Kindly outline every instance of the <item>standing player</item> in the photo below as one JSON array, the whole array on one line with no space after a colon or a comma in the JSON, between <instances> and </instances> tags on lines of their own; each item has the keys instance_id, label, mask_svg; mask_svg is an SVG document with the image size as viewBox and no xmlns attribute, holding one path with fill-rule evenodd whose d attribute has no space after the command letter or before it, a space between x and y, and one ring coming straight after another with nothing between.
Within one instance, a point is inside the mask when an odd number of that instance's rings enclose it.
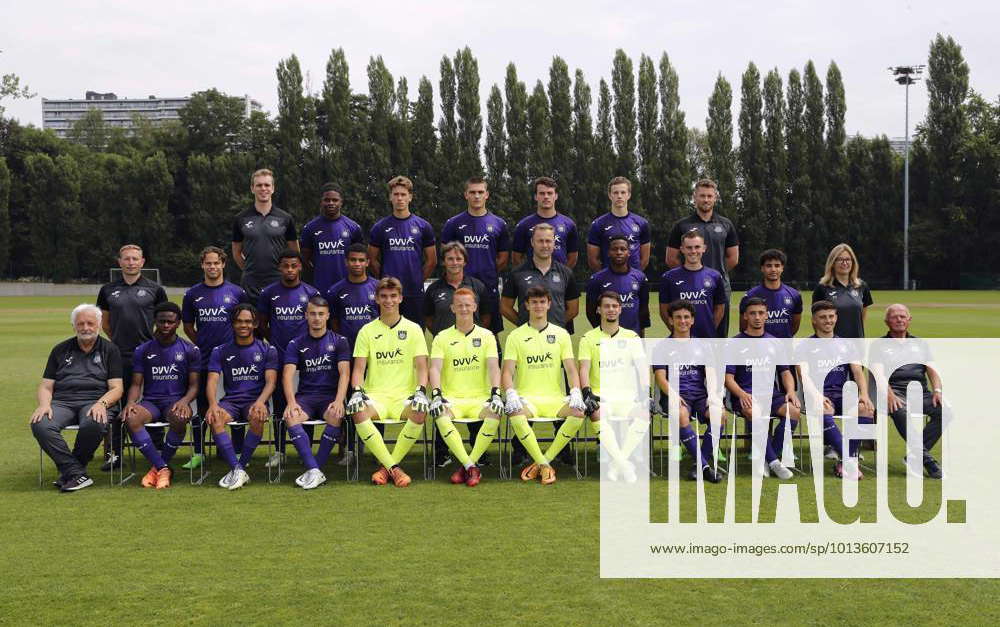
<instances>
[{"instance_id":1,"label":"standing player","mask_svg":"<svg viewBox=\"0 0 1000 627\"><path fill-rule=\"evenodd\" d=\"M513 430L534 462L522 468L521 479L528 482L540 476L542 484L548 485L556 482L556 474L550 463L575 435L583 422L585 406L579 382L579 375L573 354L571 337L567 331L549 322L547 315L552 300L547 289L539 285L527 289L526 304L529 316L528 321L509 333L506 341L502 374L502 385L506 392L506 411ZM533 430L528 422L528 417L557 417L565 419L545 454L541 452ZM570 389L568 398L565 393L563 372Z\"/></svg>"},{"instance_id":2,"label":"standing player","mask_svg":"<svg viewBox=\"0 0 1000 627\"><path fill-rule=\"evenodd\" d=\"M315 287L301 281L302 264L300 255L297 251L289 249L280 254L278 268L281 274L281 280L265 287L260 294L258 307L261 335L269 341L277 351L279 364L284 363L284 353L289 342L306 331L307 327L305 313L306 305L309 299L319 294ZM276 450L272 457L267 463L267 467L276 467L283 461L286 441L285 425L281 418L284 414L286 399L283 389L277 388L273 398L273 410L274 432L278 435Z\"/></svg>"},{"instance_id":3,"label":"standing player","mask_svg":"<svg viewBox=\"0 0 1000 627\"><path fill-rule=\"evenodd\" d=\"M477 307L475 295L471 289L462 286L453 293L451 305L456 324L440 332L432 341L429 380L433 390L429 412L434 419L443 440L454 457L461 465L450 477L453 484L464 483L472 488L481 481L481 472L477 465L479 459L495 438L504 404L499 390L500 372L496 339L492 332L475 324L474 315ZM475 441L471 454L467 453L461 437L451 421L455 418L483 420L483 427L475 434L469 433Z\"/></svg>"},{"instance_id":4,"label":"standing player","mask_svg":"<svg viewBox=\"0 0 1000 627\"><path fill-rule=\"evenodd\" d=\"M202 438L204 415L209 405L205 392L208 376L208 358L215 347L231 342L233 338L231 315L235 306L242 302L248 302L248 297L242 288L224 279L224 274L227 256L221 248L209 246L200 251L200 259L204 277L202 282L190 288L183 297L182 306L183 325L185 334L199 349L202 357L197 400L198 416L191 420L195 453L182 469L196 469L203 463ZM242 442L242 427L237 441Z\"/></svg>"},{"instance_id":5,"label":"standing player","mask_svg":"<svg viewBox=\"0 0 1000 627\"><path fill-rule=\"evenodd\" d=\"M512 246L512 266L516 268L525 262L526 257L531 256L533 244L532 237L534 229L539 223L547 223L553 227L555 235L555 247L552 255L556 260L572 269L577 263L578 251L577 229L574 220L554 209L558 198L556 181L548 177L539 177L532 183L536 205L536 212L520 220L514 230Z\"/></svg>"},{"instance_id":6,"label":"standing player","mask_svg":"<svg viewBox=\"0 0 1000 627\"><path fill-rule=\"evenodd\" d=\"M710 337L727 337L729 322L729 300L731 291L728 273L739 263L739 241L736 229L731 221L714 210L718 197L717 186L715 182L708 178L696 181L693 196L695 213L674 223L669 235L665 259L668 268L674 268L681 265L683 261L681 248L683 235L693 229L700 233L707 248L704 264L720 273L723 280L724 293L723 304L723 315L718 325L717 333Z\"/></svg>"},{"instance_id":7,"label":"standing player","mask_svg":"<svg viewBox=\"0 0 1000 627\"><path fill-rule=\"evenodd\" d=\"M647 365L638 363L625 341L612 351L605 349L605 359L601 359L602 343L606 348L611 341L638 339L638 334L618 324L622 308L620 295L613 291L603 291L596 301L599 314L599 325L589 331L581 338L579 346L579 373L585 407L585 414L591 421L591 425L612 458L612 467L608 476L614 481L620 469L630 483L635 481L634 467L628 462L618 445L613 426L602 429L602 417L623 419L633 414L637 406L635 402L624 404L616 398L614 402L601 399L601 369L612 376L612 384L618 384L639 375L635 382L635 391L645 399L649 390ZM627 399L629 394L620 394Z\"/></svg>"},{"instance_id":8,"label":"standing player","mask_svg":"<svg viewBox=\"0 0 1000 627\"><path fill-rule=\"evenodd\" d=\"M168 464L183 441L187 424L192 415L190 404L196 399L201 361L200 349L176 334L181 321L181 308L170 301L157 305L154 312L154 338L140 345L134 353L133 374L123 415L131 432L134 444L152 465L141 481L142 487L162 489L170 486L172 474ZM162 453L157 449L145 427L146 423L159 421L162 417L170 424Z\"/></svg>"},{"instance_id":9,"label":"standing player","mask_svg":"<svg viewBox=\"0 0 1000 627\"><path fill-rule=\"evenodd\" d=\"M489 193L486 180L481 177L473 177L466 180L464 196L467 203L467 210L448 219L441 230L441 242L457 241L463 244L467 252L466 274L482 281L488 291L489 301L485 306L491 314L490 324L484 325L495 333L503 331L503 322L500 314L499 273L505 269L508 263L510 245L506 222L485 208Z\"/></svg>"},{"instance_id":10,"label":"standing player","mask_svg":"<svg viewBox=\"0 0 1000 627\"><path fill-rule=\"evenodd\" d=\"M339 186L328 182L321 189L320 214L304 226L300 234L300 246L304 265L314 269L313 285L322 293L347 276L346 251L351 244L363 242L363 233L360 226L342 213L343 193Z\"/></svg>"},{"instance_id":11,"label":"standing player","mask_svg":"<svg viewBox=\"0 0 1000 627\"><path fill-rule=\"evenodd\" d=\"M372 483L384 486L391 477L396 487L407 487L411 480L399 464L422 433L426 413L429 407L426 391L428 369L426 344L423 331L416 323L403 317L399 311L403 296L401 283L395 277L383 277L378 284L376 296L380 311L379 318L365 325L358 334L353 351L354 361L351 377L352 393L347 407L362 441L382 465L372 476ZM387 448L373 421L382 419L406 420L392 453Z\"/></svg>"},{"instance_id":12,"label":"standing player","mask_svg":"<svg viewBox=\"0 0 1000 627\"><path fill-rule=\"evenodd\" d=\"M661 392L660 403L663 413L669 413L669 398L676 395L679 400L679 438L695 464L688 475L689 479L696 480L699 470L697 463L698 443L698 432L690 426L693 417L708 426L701 443L701 473L704 479L712 483L718 483L720 479L713 461L714 457L713 437L722 433L724 417L720 400L714 392L717 380L714 368L692 364L699 361L705 361L706 350L698 342L690 341L696 318L696 308L691 302L681 300L668 303L670 337L679 342L666 342L660 346L666 347L663 353L657 352L657 364L653 368L656 385ZM668 368L665 364L672 361L679 363L672 381L668 376ZM689 365L682 364L686 358L692 360Z\"/></svg>"},{"instance_id":13,"label":"standing player","mask_svg":"<svg viewBox=\"0 0 1000 627\"><path fill-rule=\"evenodd\" d=\"M245 470L262 438L264 425L269 415L267 403L276 386L279 363L276 348L253 336L259 322L256 310L251 304L241 303L234 308L232 320L235 341L215 348L209 359L209 372L206 392L210 405L205 417L212 431L215 442L231 470L219 481L219 486L231 490L238 489L251 480ZM249 431L246 435L239 459L225 426L233 420L249 421ZM225 395L220 402L215 395L221 376Z\"/></svg>"},{"instance_id":14,"label":"standing player","mask_svg":"<svg viewBox=\"0 0 1000 627\"><path fill-rule=\"evenodd\" d=\"M372 227L369 246L369 254L373 275L399 278L403 287L403 299L399 312L406 318L422 327L424 281L430 277L437 265L436 242L433 228L426 220L411 213L409 207L412 200L412 181L405 176L396 176L387 183L393 213L380 220Z\"/></svg>"},{"instance_id":15,"label":"standing player","mask_svg":"<svg viewBox=\"0 0 1000 627\"><path fill-rule=\"evenodd\" d=\"M693 229L682 236L680 248L684 256L684 265L665 272L661 279L659 307L661 319L667 324L669 319L668 304L676 300L684 300L692 303L696 307L695 324L691 334L697 338L718 338L719 323L723 320L727 296L723 277L717 271L702 264L702 258L705 251L704 238L699 231Z\"/></svg>"},{"instance_id":16,"label":"standing player","mask_svg":"<svg viewBox=\"0 0 1000 627\"><path fill-rule=\"evenodd\" d=\"M760 265L762 276L762 284L753 287L746 292L740 303L741 311L748 298L757 297L764 299L767 307L768 317L765 328L768 333L779 338L793 338L799 330L803 308L801 295L799 291L783 283L781 279L787 259L783 251L775 249L767 249L760 255ZM745 330L745 321L741 315L740 330Z\"/></svg>"},{"instance_id":17,"label":"standing player","mask_svg":"<svg viewBox=\"0 0 1000 627\"><path fill-rule=\"evenodd\" d=\"M608 196L611 202L611 210L592 221L588 234L587 247L587 259L589 270L596 271L609 266L609 247L614 238L625 237L629 252L626 265L644 272L649 261L651 243L649 223L645 218L629 211L628 204L631 194L631 182L627 178L619 176L612 179L608 187Z\"/></svg>"},{"instance_id":18,"label":"standing player","mask_svg":"<svg viewBox=\"0 0 1000 627\"><path fill-rule=\"evenodd\" d=\"M238 214L234 220L232 236L232 255L235 262L242 271L242 286L252 300L256 300L261 290L266 286L280 279L277 267L280 253L286 249L299 250L293 216L273 205L274 179L271 170L261 169L251 174L251 191L254 196L254 204Z\"/></svg>"},{"instance_id":19,"label":"standing player","mask_svg":"<svg viewBox=\"0 0 1000 627\"><path fill-rule=\"evenodd\" d=\"M648 302L649 298L648 283L645 274L637 268L629 266L629 242L625 236L617 235L610 238L607 246L609 266L593 274L586 284L586 316L595 329L600 323L598 308L600 295L606 291L612 291L620 295L622 309L617 323L642 337L644 328L650 325Z\"/></svg>"},{"instance_id":20,"label":"standing player","mask_svg":"<svg viewBox=\"0 0 1000 627\"><path fill-rule=\"evenodd\" d=\"M313 489L325 482L326 478L320 468L325 465L334 445L339 439L344 416L346 395L350 374L350 351L345 337L327 329L330 313L329 303L319 295L309 299L306 311L308 331L289 341L284 355L282 380L285 396L288 401L283 417L292 441L306 468L306 472L296 479L296 484L306 489ZM321 418L326 422L319 449L316 455L312 454L311 439L301 424L307 420ZM300 374L297 393L294 380L297 369Z\"/></svg>"},{"instance_id":21,"label":"standing player","mask_svg":"<svg viewBox=\"0 0 1000 627\"><path fill-rule=\"evenodd\" d=\"M769 417L776 416L781 418L776 428L778 432L784 433L786 419L790 420L792 433L796 428L800 413L800 404L795 389L795 380L789 367L777 363L777 351L769 349L766 363L756 365L765 366L776 365L777 378L774 382L770 407L761 409L760 413L765 425L769 423ZM754 401L752 394L752 365L726 365L725 386L733 398L733 410L744 418L751 419ZM757 296L746 300L741 316L745 319L746 329L733 337L737 338L774 338L764 330L768 315L765 301ZM782 464L771 436L766 434L765 460L771 472L781 479L788 479L792 477L791 471ZM780 389L778 383L779 378L781 383Z\"/></svg>"},{"instance_id":22,"label":"standing player","mask_svg":"<svg viewBox=\"0 0 1000 627\"><path fill-rule=\"evenodd\" d=\"M154 307L168 299L163 287L141 275L145 261L142 249L134 244L126 244L119 249L118 261L121 271L121 278L104 285L100 290L96 304L102 311L102 330L118 347L121 354L123 377L123 382L131 382L133 355L136 347L152 338ZM110 427L111 451L101 469L107 471L121 466L122 439L121 434L121 414L114 417Z\"/></svg>"},{"instance_id":23,"label":"standing player","mask_svg":"<svg viewBox=\"0 0 1000 627\"><path fill-rule=\"evenodd\" d=\"M868 379L858 362L860 358L857 347L850 340L837 337L834 332L838 316L836 307L831 301L822 301L813 302L811 309L814 334L809 337L832 340L821 347L815 343L807 344L807 351L799 357L799 377L805 388L823 399L823 429L824 443L835 451L839 459L835 467L835 474L839 477L858 480L863 479L863 475L857 465L857 456L861 441L856 439L850 441L848 454L845 460L843 449L843 437L834 420L834 415L844 416L843 397L843 386L851 378L857 383L859 401L856 409L859 424L873 424L874 406L868 393ZM819 360L835 363L823 380L821 393L817 388L816 383L810 375L810 366L819 367ZM784 432L780 431L775 435L777 451L783 443Z\"/></svg>"}]
</instances>

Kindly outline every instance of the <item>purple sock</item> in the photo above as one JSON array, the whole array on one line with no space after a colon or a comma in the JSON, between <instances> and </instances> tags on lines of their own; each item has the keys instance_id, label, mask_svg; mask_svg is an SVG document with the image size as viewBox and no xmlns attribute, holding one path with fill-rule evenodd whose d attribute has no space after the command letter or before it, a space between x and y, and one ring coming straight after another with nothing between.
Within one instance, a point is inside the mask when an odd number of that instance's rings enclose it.
<instances>
[{"instance_id":1,"label":"purple sock","mask_svg":"<svg viewBox=\"0 0 1000 627\"><path fill-rule=\"evenodd\" d=\"M153 466L158 470L164 468L166 464L153 443L150 436L145 428L141 428L132 432L132 440L141 453L146 457Z\"/></svg>"},{"instance_id":2,"label":"purple sock","mask_svg":"<svg viewBox=\"0 0 1000 627\"><path fill-rule=\"evenodd\" d=\"M244 467L248 466L252 458L254 452L261 441L262 436L255 433L251 430L248 430L245 436L242 451L240 457L240 464Z\"/></svg>"},{"instance_id":3,"label":"purple sock","mask_svg":"<svg viewBox=\"0 0 1000 627\"><path fill-rule=\"evenodd\" d=\"M705 432L702 438L701 446L702 460L703 464L713 465L713 444L712 429L710 424L708 424ZM720 434L720 440L722 439L721 432Z\"/></svg>"},{"instance_id":4,"label":"purple sock","mask_svg":"<svg viewBox=\"0 0 1000 627\"><path fill-rule=\"evenodd\" d=\"M315 456L317 467L322 467L326 464L333 447L339 439L342 428L338 426L326 425L321 437L319 448Z\"/></svg>"},{"instance_id":5,"label":"purple sock","mask_svg":"<svg viewBox=\"0 0 1000 627\"><path fill-rule=\"evenodd\" d=\"M183 434L174 432L173 430L169 430L165 439L164 448L162 454L162 458L165 464L169 464L170 461L183 441Z\"/></svg>"},{"instance_id":6,"label":"purple sock","mask_svg":"<svg viewBox=\"0 0 1000 627\"><path fill-rule=\"evenodd\" d=\"M858 439L851 439L849 442L849 456L853 458L858 457L859 450L861 446L862 440ZM874 424L875 422L874 418L862 416L858 418L858 424Z\"/></svg>"},{"instance_id":7,"label":"purple sock","mask_svg":"<svg viewBox=\"0 0 1000 627\"><path fill-rule=\"evenodd\" d=\"M787 418L780 418L776 426L775 432L772 437L772 444L774 451L779 459L782 457L785 434L785 425L788 420ZM798 424L798 420L790 420L791 432L794 434Z\"/></svg>"},{"instance_id":8,"label":"purple sock","mask_svg":"<svg viewBox=\"0 0 1000 627\"><path fill-rule=\"evenodd\" d=\"M679 427L679 433L681 444L684 446L697 465L697 457L698 437L695 431L689 425Z\"/></svg>"},{"instance_id":9,"label":"purple sock","mask_svg":"<svg viewBox=\"0 0 1000 627\"><path fill-rule=\"evenodd\" d=\"M287 426L287 432L292 443L307 469L313 469L318 468L316 459L314 457L311 448L311 442L302 425Z\"/></svg>"},{"instance_id":10,"label":"purple sock","mask_svg":"<svg viewBox=\"0 0 1000 627\"><path fill-rule=\"evenodd\" d=\"M224 431L222 432L213 434L214 441L226 462L233 470L241 466L237 458L230 434Z\"/></svg>"},{"instance_id":11,"label":"purple sock","mask_svg":"<svg viewBox=\"0 0 1000 627\"><path fill-rule=\"evenodd\" d=\"M824 443L834 448L839 456L843 459L843 442L842 435L834 419L833 415L827 414L823 414L823 435Z\"/></svg>"}]
</instances>

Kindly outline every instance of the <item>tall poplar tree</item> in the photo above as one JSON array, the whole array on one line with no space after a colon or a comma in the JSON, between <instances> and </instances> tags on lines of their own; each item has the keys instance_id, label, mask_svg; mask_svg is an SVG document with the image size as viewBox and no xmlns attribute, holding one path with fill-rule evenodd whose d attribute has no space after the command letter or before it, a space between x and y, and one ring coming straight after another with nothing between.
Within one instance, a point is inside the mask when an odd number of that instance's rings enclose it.
<instances>
[{"instance_id":1,"label":"tall poplar tree","mask_svg":"<svg viewBox=\"0 0 1000 627\"><path fill-rule=\"evenodd\" d=\"M765 178L764 189L769 237L775 246L785 250L786 244L784 237L786 226L785 203L788 186L787 177L787 163L784 128L784 96L781 76L776 68L768 72L764 81L763 92L764 148L764 174Z\"/></svg>"},{"instance_id":2,"label":"tall poplar tree","mask_svg":"<svg viewBox=\"0 0 1000 627\"><path fill-rule=\"evenodd\" d=\"M636 168L636 138L637 134L635 80L632 61L621 48L615 54L612 66L612 87L614 95L614 113L615 145L618 159L615 174L635 180Z\"/></svg>"},{"instance_id":3,"label":"tall poplar tree","mask_svg":"<svg viewBox=\"0 0 1000 627\"><path fill-rule=\"evenodd\" d=\"M480 145L483 129L483 123L480 103L479 88L480 81L478 63L468 46L456 52L455 63L458 120L457 125L457 134L459 147L458 176L459 182L473 175L481 175L483 170L480 154Z\"/></svg>"},{"instance_id":4,"label":"tall poplar tree","mask_svg":"<svg viewBox=\"0 0 1000 627\"><path fill-rule=\"evenodd\" d=\"M651 58L643 54L640 58L638 77L638 103L637 114L638 126L639 186L633 193L633 201L638 200L637 205L647 213L657 210L662 204L660 197L660 171L658 125L658 107L656 70Z\"/></svg>"},{"instance_id":5,"label":"tall poplar tree","mask_svg":"<svg viewBox=\"0 0 1000 627\"><path fill-rule=\"evenodd\" d=\"M565 193L569 192L574 187L572 147L572 122L571 83L567 64L561 57L555 56L549 70L548 95L551 114L550 120L551 132L552 169ZM571 198L567 193L567 202Z\"/></svg>"},{"instance_id":6,"label":"tall poplar tree","mask_svg":"<svg viewBox=\"0 0 1000 627\"><path fill-rule=\"evenodd\" d=\"M660 133L660 192L662 206L656 209L663 211L664 223L671 223L685 214L691 194L692 179L693 175L687 152L688 134L684 113L680 107L678 76L667 55L664 51L659 63ZM654 230L660 221L654 221Z\"/></svg>"},{"instance_id":7,"label":"tall poplar tree","mask_svg":"<svg viewBox=\"0 0 1000 627\"><path fill-rule=\"evenodd\" d=\"M709 151L709 175L714 178L719 188L719 197L723 214L734 215L735 209L732 202L736 197L736 178L733 149L732 91L730 83L719 73L709 103L708 116L706 120L706 128Z\"/></svg>"},{"instance_id":8,"label":"tall poplar tree","mask_svg":"<svg viewBox=\"0 0 1000 627\"><path fill-rule=\"evenodd\" d=\"M553 166L551 136L551 120L548 99L542 82L538 80L528 101L528 130L529 142L528 165L529 177L534 178L541 176L551 176Z\"/></svg>"},{"instance_id":9,"label":"tall poplar tree","mask_svg":"<svg viewBox=\"0 0 1000 627\"><path fill-rule=\"evenodd\" d=\"M741 101L739 117L739 132L740 142L738 150L740 180L739 207L735 217L741 242L741 251L751 262L743 265L741 274L751 277L756 274L753 262L769 243L767 217L765 204L766 190L763 126L763 105L760 82L760 74L754 63L750 62L741 79Z\"/></svg>"},{"instance_id":10,"label":"tall poplar tree","mask_svg":"<svg viewBox=\"0 0 1000 627\"><path fill-rule=\"evenodd\" d=\"M507 136L507 168L509 176L509 191L520 215L530 210L531 197L528 191L528 157L530 140L528 133L528 120L527 116L528 98L525 84L518 79L515 65L511 63L506 67L505 85L506 107L505 112Z\"/></svg>"}]
</instances>

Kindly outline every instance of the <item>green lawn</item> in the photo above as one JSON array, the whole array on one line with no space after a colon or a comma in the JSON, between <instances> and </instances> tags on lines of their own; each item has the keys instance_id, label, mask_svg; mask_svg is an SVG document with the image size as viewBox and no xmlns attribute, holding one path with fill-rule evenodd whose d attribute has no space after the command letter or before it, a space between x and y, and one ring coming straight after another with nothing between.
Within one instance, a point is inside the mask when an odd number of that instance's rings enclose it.
<instances>
[{"instance_id":1,"label":"green lawn","mask_svg":"<svg viewBox=\"0 0 1000 627\"><path fill-rule=\"evenodd\" d=\"M77 297L19 298L0 299L0 383L7 392L6 418L0 425L0 531L5 539L0 564L5 589L0 598L0 623L71 624L112 623L304 623L433 624L538 623L551 625L660 623L869 624L953 624L962 621L997 623L998 582L991 580L660 580L602 581L598 576L598 485L595 479L575 481L560 467L560 481L552 487L495 480L495 466L486 470L486 481L476 489L451 486L441 472L436 482L417 481L408 490L346 482L335 469L328 484L308 494L292 486L295 465L281 486L266 485L258 473L249 487L230 494L213 486L190 487L180 471L176 487L164 492L106 488L96 467L92 468L99 485L74 495L37 488L37 448L26 425L38 380L51 345L71 334L67 311L82 299ZM867 327L869 336L881 335L883 306L896 301L913 305L913 333L930 337L1000 337L1000 292L877 292ZM47 481L55 472L46 458Z\"/></svg>"}]
</instances>

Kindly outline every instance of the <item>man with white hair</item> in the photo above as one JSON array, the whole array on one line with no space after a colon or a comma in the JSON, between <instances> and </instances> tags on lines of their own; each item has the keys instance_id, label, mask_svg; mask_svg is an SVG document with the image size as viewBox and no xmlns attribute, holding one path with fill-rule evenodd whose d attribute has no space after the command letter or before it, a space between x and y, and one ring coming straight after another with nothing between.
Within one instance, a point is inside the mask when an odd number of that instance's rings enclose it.
<instances>
[{"instance_id":1,"label":"man with white hair","mask_svg":"<svg viewBox=\"0 0 1000 627\"><path fill-rule=\"evenodd\" d=\"M880 387L888 387L888 411L901 437L906 441L908 414L922 413L930 419L923 429L922 464L929 478L941 479L943 475L940 465L930 452L942 435L942 385L940 375L932 366L927 346L908 331L912 318L910 311L905 305L896 303L887 306L884 319L889 332L872 347L871 363L873 372ZM907 387L912 382L919 383L922 395L922 410L906 407ZM911 473L920 474L915 460L906 455L903 462ZM912 359L912 363L901 363L886 377L886 369L899 363L903 359ZM903 339L910 340L906 342L894 341ZM927 386L928 379L931 387Z\"/></svg>"},{"instance_id":2,"label":"man with white hair","mask_svg":"<svg viewBox=\"0 0 1000 627\"><path fill-rule=\"evenodd\" d=\"M121 353L115 344L99 335L102 321L102 312L96 305L82 303L71 312L75 336L57 344L50 353L37 394L38 406L32 414L30 421L33 435L59 469L60 477L55 484L63 492L73 492L92 485L94 481L86 474L86 467L100 444L109 421L116 413L114 407L123 393ZM61 433L62 429L75 424L80 426L72 453Z\"/></svg>"}]
</instances>

